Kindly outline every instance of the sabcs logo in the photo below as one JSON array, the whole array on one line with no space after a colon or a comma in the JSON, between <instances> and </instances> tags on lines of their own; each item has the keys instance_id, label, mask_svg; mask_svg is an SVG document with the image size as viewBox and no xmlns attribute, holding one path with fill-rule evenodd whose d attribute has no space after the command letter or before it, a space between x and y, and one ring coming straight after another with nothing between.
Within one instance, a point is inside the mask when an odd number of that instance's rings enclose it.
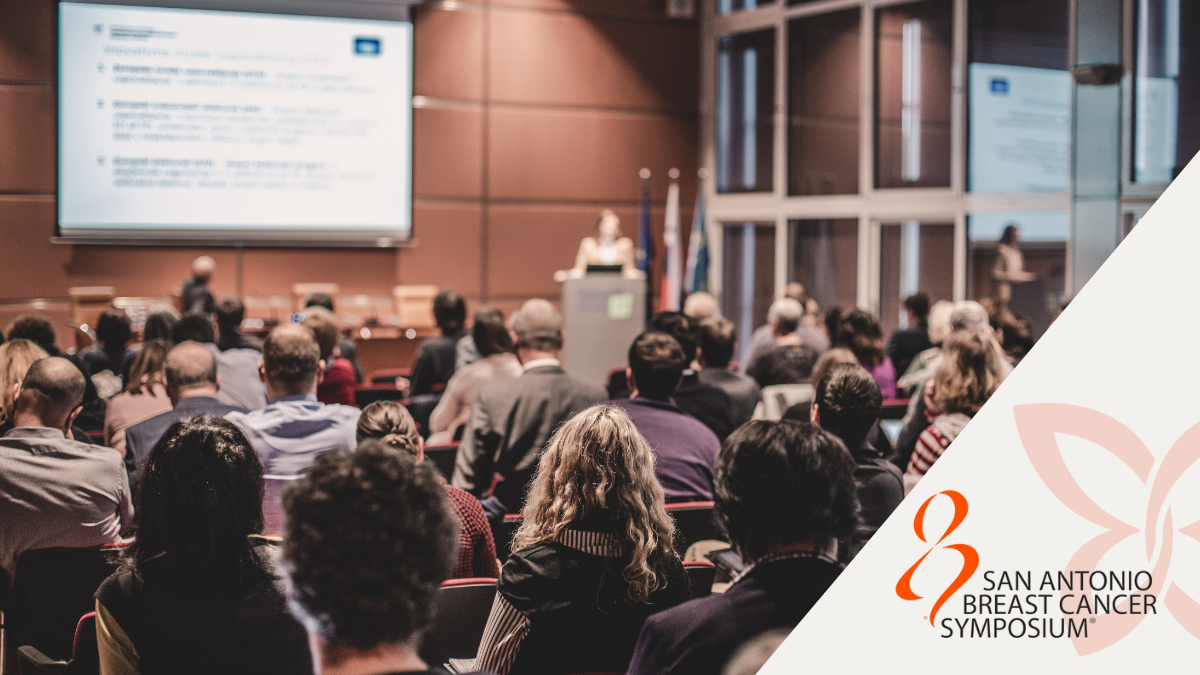
<instances>
[{"instance_id":1,"label":"sabcs logo","mask_svg":"<svg viewBox=\"0 0 1200 675\"><path fill-rule=\"evenodd\" d=\"M916 594L913 590L911 584L912 577L918 568L933 551L939 549L951 549L961 554L963 558L963 565L957 576L935 601L928 617L931 627L935 622L936 614L949 598L967 582L977 569L979 564L979 556L975 548L967 544L955 543L942 546L943 542L960 526L967 516L969 506L965 497L957 491L946 490L929 497L920 507L916 514L913 526L915 534L923 541L928 542L924 529L924 521L927 508L934 499L942 495L949 497L954 504L954 515L948 527L927 552L923 555L901 576L896 586L896 593L901 599L910 601L921 600L922 596Z\"/></svg>"}]
</instances>

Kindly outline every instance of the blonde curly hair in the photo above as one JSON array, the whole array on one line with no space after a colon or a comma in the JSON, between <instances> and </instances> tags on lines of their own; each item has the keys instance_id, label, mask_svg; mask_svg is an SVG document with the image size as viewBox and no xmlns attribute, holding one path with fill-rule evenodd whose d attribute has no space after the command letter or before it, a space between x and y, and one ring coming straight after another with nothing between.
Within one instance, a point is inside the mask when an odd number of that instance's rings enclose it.
<instances>
[{"instance_id":1,"label":"blonde curly hair","mask_svg":"<svg viewBox=\"0 0 1200 675\"><path fill-rule=\"evenodd\" d=\"M588 514L604 509L610 511L616 543L631 558L621 574L628 587L628 598L635 603L645 602L654 591L664 587L667 580L658 573L663 561L677 557L673 544L675 530L673 521L664 508L665 496L654 470L654 457L650 448L625 411L618 407L601 404L583 411L559 428L541 457L537 473L527 495L523 522L514 537L513 551L541 543L555 541L570 524Z\"/></svg>"}]
</instances>

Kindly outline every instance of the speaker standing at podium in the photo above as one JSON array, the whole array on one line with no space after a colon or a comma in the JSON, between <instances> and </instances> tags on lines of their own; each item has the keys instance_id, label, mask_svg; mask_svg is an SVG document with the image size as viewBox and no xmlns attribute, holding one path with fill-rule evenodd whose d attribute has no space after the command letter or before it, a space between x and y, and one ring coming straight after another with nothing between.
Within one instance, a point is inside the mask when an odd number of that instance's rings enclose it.
<instances>
[{"instance_id":1,"label":"speaker standing at podium","mask_svg":"<svg viewBox=\"0 0 1200 675\"><path fill-rule=\"evenodd\" d=\"M1005 227L997 246L997 252L993 270L993 297L1006 304L1012 299L1012 284L1031 281L1036 277L1024 269L1024 259L1019 247L1019 230L1015 225L1010 224Z\"/></svg>"},{"instance_id":2,"label":"speaker standing at podium","mask_svg":"<svg viewBox=\"0 0 1200 675\"><path fill-rule=\"evenodd\" d=\"M581 278L587 273L588 267L594 265L619 267L623 276L627 278L641 278L641 273L636 267L636 250L631 239L621 236L620 221L613 211L605 209L601 213L596 225L594 236L584 238L580 244L575 265L572 269L556 271L554 276L555 280L560 282L568 278Z\"/></svg>"}]
</instances>

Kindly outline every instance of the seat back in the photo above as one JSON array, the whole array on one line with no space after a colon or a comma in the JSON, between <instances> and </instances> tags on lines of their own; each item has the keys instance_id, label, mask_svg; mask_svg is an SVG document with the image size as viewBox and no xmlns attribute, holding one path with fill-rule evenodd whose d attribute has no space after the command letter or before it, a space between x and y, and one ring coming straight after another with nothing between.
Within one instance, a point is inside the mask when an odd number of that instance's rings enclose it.
<instances>
[{"instance_id":1,"label":"seat back","mask_svg":"<svg viewBox=\"0 0 1200 675\"><path fill-rule=\"evenodd\" d=\"M773 385L762 388L761 399L754 412L753 419L780 420L785 412L791 407L802 403L810 405L815 397L815 387L810 384L788 384L784 385Z\"/></svg>"},{"instance_id":2,"label":"seat back","mask_svg":"<svg viewBox=\"0 0 1200 675\"><path fill-rule=\"evenodd\" d=\"M453 658L471 659L476 656L487 622L495 596L497 580L490 578L451 579L443 583L436 598L432 622L423 639L419 654L426 663L435 668Z\"/></svg>"},{"instance_id":3,"label":"seat back","mask_svg":"<svg viewBox=\"0 0 1200 675\"><path fill-rule=\"evenodd\" d=\"M277 535L282 534L284 525L284 514L282 504L282 493L301 476L295 475L289 476L264 474L264 489L263 506L264 524L263 535Z\"/></svg>"},{"instance_id":4,"label":"seat back","mask_svg":"<svg viewBox=\"0 0 1200 675\"><path fill-rule=\"evenodd\" d=\"M711 539L719 539L720 535L714 518L714 502L686 502L667 504L665 508L675 521L676 529L676 549L681 557L691 545L697 541Z\"/></svg>"},{"instance_id":5,"label":"seat back","mask_svg":"<svg viewBox=\"0 0 1200 675\"><path fill-rule=\"evenodd\" d=\"M706 561L689 561L682 563L688 576L692 599L707 597L711 594L716 574L716 568L713 563Z\"/></svg>"},{"instance_id":6,"label":"seat back","mask_svg":"<svg viewBox=\"0 0 1200 675\"><path fill-rule=\"evenodd\" d=\"M372 403L379 401L395 401L403 405L407 403L405 399L406 392L398 389L393 384L382 383L378 384L368 384L356 385L355 392L355 405L360 408L364 408Z\"/></svg>"},{"instance_id":7,"label":"seat back","mask_svg":"<svg viewBox=\"0 0 1200 675\"><path fill-rule=\"evenodd\" d=\"M503 565L511 553L511 547L515 533L523 521L523 516L519 514L506 514L501 523L493 523L491 528L498 558Z\"/></svg>"},{"instance_id":8,"label":"seat back","mask_svg":"<svg viewBox=\"0 0 1200 675\"><path fill-rule=\"evenodd\" d=\"M13 647L31 645L50 658L61 660L70 658L79 617L94 610L94 596L100 584L118 568L123 545L110 545L104 547L80 549L43 549L24 552L18 559L13 573L8 605L5 615L6 642Z\"/></svg>"},{"instance_id":9,"label":"seat back","mask_svg":"<svg viewBox=\"0 0 1200 675\"><path fill-rule=\"evenodd\" d=\"M425 446L424 451L425 457L433 462L440 475L448 481L450 480L453 474L459 445L459 442L453 442L445 445L431 446Z\"/></svg>"},{"instance_id":10,"label":"seat back","mask_svg":"<svg viewBox=\"0 0 1200 675\"><path fill-rule=\"evenodd\" d=\"M95 612L88 612L79 621L75 633L72 659L69 670L71 675L99 675L100 669Z\"/></svg>"}]
</instances>

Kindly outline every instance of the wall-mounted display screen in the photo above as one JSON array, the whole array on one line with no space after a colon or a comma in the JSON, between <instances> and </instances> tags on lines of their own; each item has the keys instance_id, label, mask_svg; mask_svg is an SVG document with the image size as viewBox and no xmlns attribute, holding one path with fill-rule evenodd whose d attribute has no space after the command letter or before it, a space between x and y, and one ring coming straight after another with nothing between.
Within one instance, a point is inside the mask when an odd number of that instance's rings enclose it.
<instances>
[{"instance_id":1,"label":"wall-mounted display screen","mask_svg":"<svg viewBox=\"0 0 1200 675\"><path fill-rule=\"evenodd\" d=\"M412 24L407 22L225 11L62 2L59 6L59 230L67 238L296 242L311 241L388 244L408 241L411 231Z\"/></svg>"}]
</instances>

